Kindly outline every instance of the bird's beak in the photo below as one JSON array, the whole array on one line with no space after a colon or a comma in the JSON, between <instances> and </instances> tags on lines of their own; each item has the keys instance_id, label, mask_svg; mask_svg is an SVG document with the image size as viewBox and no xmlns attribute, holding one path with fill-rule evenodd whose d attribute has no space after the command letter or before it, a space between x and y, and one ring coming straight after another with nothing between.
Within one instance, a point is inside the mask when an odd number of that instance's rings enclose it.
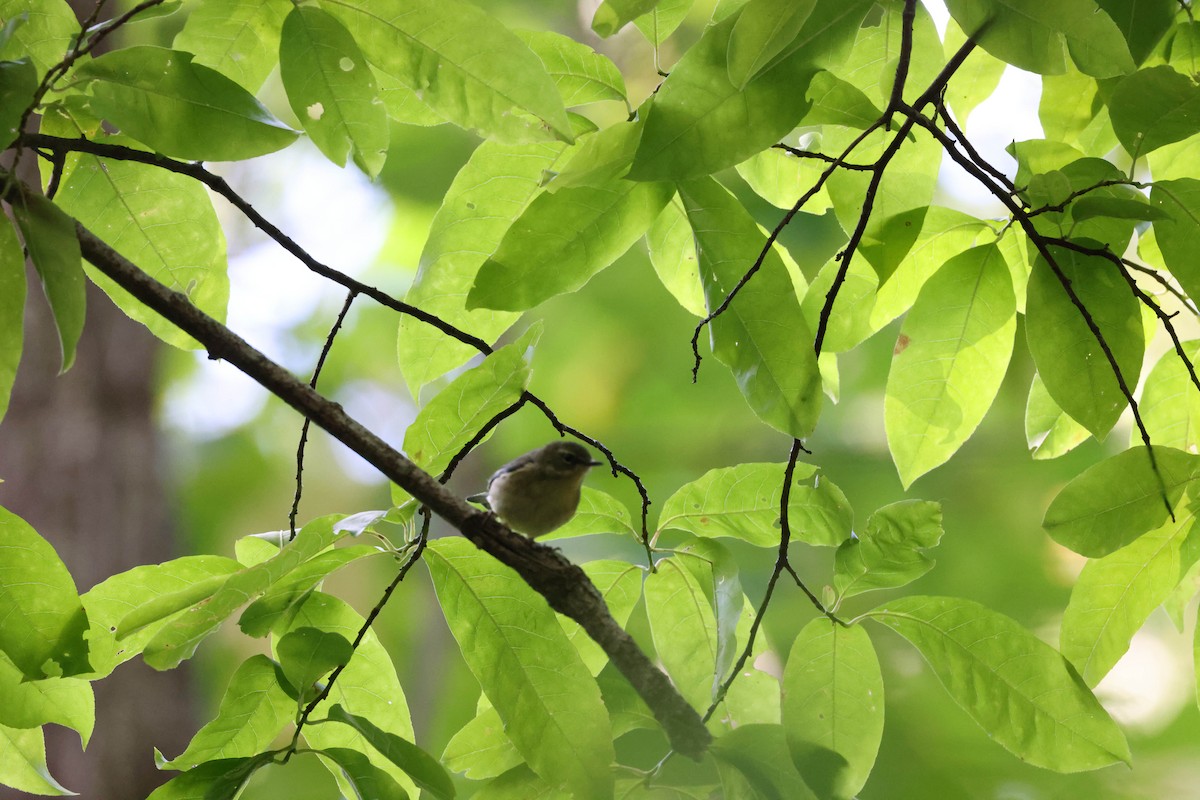
<instances>
[{"instance_id":1,"label":"bird's beak","mask_svg":"<svg viewBox=\"0 0 1200 800\"><path fill-rule=\"evenodd\" d=\"M589 468L590 467L601 466L603 462L595 460L593 460L588 463Z\"/></svg>"}]
</instances>

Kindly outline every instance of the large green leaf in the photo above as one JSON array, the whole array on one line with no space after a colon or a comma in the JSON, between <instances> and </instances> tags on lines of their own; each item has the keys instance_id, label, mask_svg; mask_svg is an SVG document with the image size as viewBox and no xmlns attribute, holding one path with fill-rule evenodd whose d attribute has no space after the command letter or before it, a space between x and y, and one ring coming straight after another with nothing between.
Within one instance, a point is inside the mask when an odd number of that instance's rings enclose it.
<instances>
[{"instance_id":1,"label":"large green leaf","mask_svg":"<svg viewBox=\"0 0 1200 800\"><path fill-rule=\"evenodd\" d=\"M449 741L441 757L441 761L447 768L472 780L482 780L498 776L523 763L524 759L506 735L504 724L495 708L489 705L458 731Z\"/></svg>"},{"instance_id":2,"label":"large green leaf","mask_svg":"<svg viewBox=\"0 0 1200 800\"><path fill-rule=\"evenodd\" d=\"M162 597L178 596L198 585L212 586L214 581L220 582L241 569L240 565L231 559L215 556L189 556L159 564L140 566L108 578L90 589L81 598L90 622L89 644L93 675L98 678L109 674L117 665L141 653L144 647L170 617L164 617L117 642L115 636L117 627L129 614Z\"/></svg>"},{"instance_id":3,"label":"large green leaf","mask_svg":"<svg viewBox=\"0 0 1200 800\"><path fill-rule=\"evenodd\" d=\"M85 282L79 246L73 221L49 201L40 195L27 194L22 197L23 202L13 205L13 214L21 230L30 259L36 269L53 314L61 350L61 371L65 372L74 362L77 344L85 322L86 308ZM24 281L22 274L21 284L23 289Z\"/></svg>"},{"instance_id":4,"label":"large green leaf","mask_svg":"<svg viewBox=\"0 0 1200 800\"><path fill-rule=\"evenodd\" d=\"M698 260L692 229L683 210L681 201L676 197L669 202L647 233L646 240L651 263L662 284L685 310L698 317L704 317L706 313L703 290L699 275Z\"/></svg>"},{"instance_id":5,"label":"large green leaf","mask_svg":"<svg viewBox=\"0 0 1200 800\"><path fill-rule=\"evenodd\" d=\"M791 756L805 781L820 798L851 798L862 788L874 764L883 732L884 714L883 680L878 661L869 637L861 626L842 627L820 617L804 627L793 643L783 676L783 724Z\"/></svg>"},{"instance_id":6,"label":"large green leaf","mask_svg":"<svg viewBox=\"0 0 1200 800\"><path fill-rule=\"evenodd\" d=\"M896 599L869 613L869 617L899 632L921 652L953 699L997 742L1028 763L1062 772L1088 770L1130 760L1129 749L1122 733L1068 663L1059 653L1009 618L975 602L959 598L913 596Z\"/></svg>"},{"instance_id":7,"label":"large green leaf","mask_svg":"<svg viewBox=\"0 0 1200 800\"><path fill-rule=\"evenodd\" d=\"M403 446L404 451L413 462L431 474L440 474L458 452L463 449L494 416L519 401L529 380L529 368L525 358L527 350L535 344L541 332L540 324L532 327L516 341L493 352L479 365L461 374L425 404L406 431Z\"/></svg>"},{"instance_id":8,"label":"large green leaf","mask_svg":"<svg viewBox=\"0 0 1200 800\"><path fill-rule=\"evenodd\" d=\"M1153 443L1189 452L1200 452L1200 390L1193 384L1187 367L1174 349L1164 352L1145 380L1140 405L1143 420ZM1200 340L1183 342L1184 353L1193 364L1200 362ZM1140 443L1140 431L1132 430L1131 445Z\"/></svg>"},{"instance_id":9,"label":"large green leaf","mask_svg":"<svg viewBox=\"0 0 1200 800\"><path fill-rule=\"evenodd\" d=\"M37 72L27 56L18 61L0 61L0 146L7 148L18 136L18 127L27 108L33 103L38 81Z\"/></svg>"},{"instance_id":10,"label":"large green leaf","mask_svg":"<svg viewBox=\"0 0 1200 800\"><path fill-rule=\"evenodd\" d=\"M712 753L722 774L727 797L756 797L768 800L810 800L815 796L789 757L784 728L778 725L752 724L742 726L714 741ZM738 771L753 794L747 795L729 785L724 765L732 767Z\"/></svg>"},{"instance_id":11,"label":"large green leaf","mask_svg":"<svg viewBox=\"0 0 1200 800\"><path fill-rule=\"evenodd\" d=\"M519 314L477 308L468 310L465 301L480 267L499 245L511 223L540 191L545 173L554 168L565 148L559 143L542 143L516 146L485 142L476 149L447 191L432 224L421 258L419 271L405 299L412 304L491 343L518 318ZM477 352L472 346L452 339L425 322L406 315L401 318L398 348L401 369L411 392L416 395L420 387L466 361Z\"/></svg>"},{"instance_id":12,"label":"large green leaf","mask_svg":"<svg viewBox=\"0 0 1200 800\"><path fill-rule=\"evenodd\" d=\"M624 101L626 96L624 80L618 68L608 57L596 52L591 48L566 36L550 31L517 31L518 35L542 62L557 87L565 106L572 107L607 100Z\"/></svg>"},{"instance_id":13,"label":"large green leaf","mask_svg":"<svg viewBox=\"0 0 1200 800\"><path fill-rule=\"evenodd\" d=\"M821 381L815 353L806 343L813 341L782 259L772 250L768 250L759 270L709 328L713 352L718 360L730 367L747 402L762 421L796 438L807 436L815 426L822 404ZM680 185L680 195L695 234L707 307L711 313L721 304L763 252L767 239L740 203L725 189L708 177Z\"/></svg>"},{"instance_id":14,"label":"large green leaf","mask_svg":"<svg viewBox=\"0 0 1200 800\"><path fill-rule=\"evenodd\" d=\"M133 138L166 155L193 160L221 161L246 159L279 150L293 142L297 134L274 117L250 93L224 75L208 67L194 63L191 53L152 46L132 46L108 53L78 68L78 78L91 81L91 108Z\"/></svg>"},{"instance_id":15,"label":"large green leaf","mask_svg":"<svg viewBox=\"0 0 1200 800\"><path fill-rule=\"evenodd\" d=\"M372 746L394 764L404 770L423 791L437 800L451 800L456 792L449 775L436 759L408 740L379 728L365 717L350 713L340 706L335 705L330 711L329 718L347 724L363 735Z\"/></svg>"},{"instance_id":16,"label":"large green leaf","mask_svg":"<svg viewBox=\"0 0 1200 800\"><path fill-rule=\"evenodd\" d=\"M37 795L60 796L77 794L60 785L49 772L47 764L43 731L39 728L23 729L0 726L0 751L5 755L0 760L0 785Z\"/></svg>"},{"instance_id":17,"label":"large green leaf","mask_svg":"<svg viewBox=\"0 0 1200 800\"><path fill-rule=\"evenodd\" d=\"M368 629L335 683L325 703L318 707L318 712L338 706L369 721L376 729L411 742L415 738L406 698L390 656L373 630ZM304 738L311 747L323 749L338 747L351 749L367 754L372 764L389 775L414 798L418 795L417 786L405 771L384 754L374 748L366 736L348 725L326 723L305 727ZM364 619L344 601L321 592L312 592L300 608L292 624L294 629L308 627L339 635L352 642L364 625Z\"/></svg>"},{"instance_id":18,"label":"large green leaf","mask_svg":"<svg viewBox=\"0 0 1200 800\"><path fill-rule=\"evenodd\" d=\"M172 779L152 792L146 800L233 800L255 771L271 761L271 754L260 754L253 757L220 759L207 762Z\"/></svg>"},{"instance_id":19,"label":"large green leaf","mask_svg":"<svg viewBox=\"0 0 1200 800\"><path fill-rule=\"evenodd\" d=\"M67 159L67 171L55 203L155 279L187 295L194 305L219 321L224 320L229 291L224 234L205 188L189 178L147 165L81 154ZM147 307L93 267L85 263L85 271L127 315L148 327L159 338L179 348L197 348L195 341Z\"/></svg>"},{"instance_id":20,"label":"large green leaf","mask_svg":"<svg viewBox=\"0 0 1200 800\"><path fill-rule=\"evenodd\" d=\"M610 723L595 682L545 601L514 573L460 537L431 541L425 558L445 617L466 661L506 725L506 733L531 767L552 784L566 783L578 798L611 798L613 781L609 766L614 759Z\"/></svg>"},{"instance_id":21,"label":"large green leaf","mask_svg":"<svg viewBox=\"0 0 1200 800\"><path fill-rule=\"evenodd\" d=\"M79 733L82 747L86 748L95 724L95 701L91 685L87 680L79 678L48 678L37 680L27 680L22 672L4 653L0 651L0 726L11 728L36 728L48 723L62 725Z\"/></svg>"},{"instance_id":22,"label":"large green leaf","mask_svg":"<svg viewBox=\"0 0 1200 800\"><path fill-rule=\"evenodd\" d=\"M1153 226L1154 235L1166 265L1189 297L1200 297L1200 181L1192 178L1181 178L1176 180L1156 181L1151 190L1150 201L1157 207L1168 214L1171 219L1156 221Z\"/></svg>"},{"instance_id":23,"label":"large green leaf","mask_svg":"<svg viewBox=\"0 0 1200 800\"><path fill-rule=\"evenodd\" d=\"M970 113L994 92L1007 66L1005 62L977 47L954 73L945 91L945 101L954 112L960 125L967 123ZM949 59L965 42L967 37L952 19L947 22L944 39L944 56Z\"/></svg>"},{"instance_id":24,"label":"large green leaf","mask_svg":"<svg viewBox=\"0 0 1200 800\"><path fill-rule=\"evenodd\" d=\"M11 393L23 349L24 311L26 296L25 258L11 222L0 223L0 421L4 416L9 405Z\"/></svg>"},{"instance_id":25,"label":"large green leaf","mask_svg":"<svg viewBox=\"0 0 1200 800\"><path fill-rule=\"evenodd\" d=\"M0 61L14 61L29 56L36 68L39 78L61 60L70 47L73 38L79 34L79 23L69 4L56 0L0 0L0 23L7 25L24 13L25 21L14 28L11 36L0 48Z\"/></svg>"},{"instance_id":26,"label":"large green leaf","mask_svg":"<svg viewBox=\"0 0 1200 800\"><path fill-rule=\"evenodd\" d=\"M1025 417L1026 440L1035 460L1053 459L1065 454L1089 438L1090 432L1064 412L1049 394L1039 374L1035 373L1032 381L1027 403Z\"/></svg>"},{"instance_id":27,"label":"large green leaf","mask_svg":"<svg viewBox=\"0 0 1200 800\"><path fill-rule=\"evenodd\" d=\"M885 422L889 446L904 486L909 487L916 478L950 458L974 431L993 402L1003 380L1013 348L1016 325L1015 297L1009 272L998 247L992 244L975 247L951 259L926 283L902 326L889 373L885 399Z\"/></svg>"},{"instance_id":28,"label":"large green leaf","mask_svg":"<svg viewBox=\"0 0 1200 800\"><path fill-rule=\"evenodd\" d=\"M790 46L817 5L817 0L751 0L737 17L728 44L728 73L733 84L741 90L757 74L770 65L777 56Z\"/></svg>"},{"instance_id":29,"label":"large green leaf","mask_svg":"<svg viewBox=\"0 0 1200 800\"><path fill-rule=\"evenodd\" d=\"M279 60L279 44L283 22L292 6L287 0L208 0L189 10L183 28L175 37L173 47L195 54L194 62L216 70L253 93L259 90Z\"/></svg>"},{"instance_id":30,"label":"large green leaf","mask_svg":"<svg viewBox=\"0 0 1200 800\"><path fill-rule=\"evenodd\" d=\"M1043 526L1054 540L1073 551L1092 558L1105 556L1129 544L1145 533L1161 525L1170 516L1165 503L1175 506L1189 482L1193 480L1200 469L1200 457L1167 447L1153 446L1154 466L1145 447L1132 448L1090 467L1067 484L1052 501L1043 520Z\"/></svg>"},{"instance_id":31,"label":"large green leaf","mask_svg":"<svg viewBox=\"0 0 1200 800\"><path fill-rule=\"evenodd\" d=\"M378 90L372 73L352 36L337 19L318 6L295 7L283 24L279 54L281 78L293 111L317 147L338 166L345 166L347 154L352 154L355 163L372 178L377 176L386 158L389 136L386 111L379 101Z\"/></svg>"},{"instance_id":32,"label":"large green leaf","mask_svg":"<svg viewBox=\"0 0 1200 800\"><path fill-rule=\"evenodd\" d=\"M204 725L192 738L184 752L175 758L160 764L161 769L188 770L212 760L253 756L267 749L296 713L296 702L281 687L277 674L277 667L266 655L256 654L240 664L231 678L220 703L216 717Z\"/></svg>"},{"instance_id":33,"label":"large green leaf","mask_svg":"<svg viewBox=\"0 0 1200 800\"><path fill-rule=\"evenodd\" d=\"M828 165L816 159L798 157L785 150L777 148L769 148L756 153L736 166L738 173L760 197L778 208L789 209L812 188ZM824 186L803 205L803 214L823 214L831 205L827 188Z\"/></svg>"},{"instance_id":34,"label":"large green leaf","mask_svg":"<svg viewBox=\"0 0 1200 800\"><path fill-rule=\"evenodd\" d=\"M1023 69L1043 74L1059 74L1066 70L1064 46L1080 70L1095 77L1108 77L1132 72L1134 63L1121 31L1107 14L1097 8L1094 0L1059 0L1049 3L1039 0L948 0L947 7L960 28L969 34L979 33L979 46L998 58Z\"/></svg>"},{"instance_id":35,"label":"large green leaf","mask_svg":"<svg viewBox=\"0 0 1200 800\"><path fill-rule=\"evenodd\" d=\"M865 130L878 120L882 112L861 89L823 69L814 76L809 86L807 96L813 105L803 120L805 125L838 125L858 130Z\"/></svg>"},{"instance_id":36,"label":"large green leaf","mask_svg":"<svg viewBox=\"0 0 1200 800\"><path fill-rule=\"evenodd\" d=\"M676 65L651 102L644 131L630 176L638 180L682 179L709 174L742 161L775 142L791 131L807 111L807 104L797 100L817 71L837 65L871 3L867 0L821 0L788 47L770 67L757 73L740 89L730 78L727 58L737 16L730 17L708 29Z\"/></svg>"},{"instance_id":37,"label":"large green leaf","mask_svg":"<svg viewBox=\"0 0 1200 800\"><path fill-rule=\"evenodd\" d=\"M681 695L695 708L706 708L712 700L718 646L715 613L701 583L683 563L680 556L659 559L655 571L646 576L644 587L645 605L656 653Z\"/></svg>"},{"instance_id":38,"label":"large green leaf","mask_svg":"<svg viewBox=\"0 0 1200 800\"><path fill-rule=\"evenodd\" d=\"M88 619L80 600L72 577L52 546L21 518L6 509L0 508L0 618L5 622L0 627L0 649L29 680L51 677L69 677L90 671L86 638Z\"/></svg>"},{"instance_id":39,"label":"large green leaf","mask_svg":"<svg viewBox=\"0 0 1200 800\"><path fill-rule=\"evenodd\" d=\"M539 59L513 32L473 3L462 0L325 0L320 4L343 22L374 67L415 91L417 97L454 124L503 141L514 142L553 138L572 140L571 127L556 86Z\"/></svg>"},{"instance_id":40,"label":"large green leaf","mask_svg":"<svg viewBox=\"0 0 1200 800\"><path fill-rule=\"evenodd\" d=\"M934 561L920 551L937 546L943 533L941 505L930 501L909 500L894 503L879 509L871 515L863 533L843 542L836 552L834 586L841 599L871 590L903 586L929 571L934 566Z\"/></svg>"},{"instance_id":41,"label":"large green leaf","mask_svg":"<svg viewBox=\"0 0 1200 800\"><path fill-rule=\"evenodd\" d=\"M1102 558L1090 560L1086 563L1072 591L1070 601L1063 615L1060 639L1061 653L1071 661L1089 686L1095 686L1127 651L1131 639L1153 610L1163 603L1179 581L1182 566L1181 549L1187 537L1193 534L1196 522L1195 511L1185 491L1184 500L1175 511L1175 518L1136 539L1130 544Z\"/></svg>"},{"instance_id":42,"label":"large green leaf","mask_svg":"<svg viewBox=\"0 0 1200 800\"><path fill-rule=\"evenodd\" d=\"M665 502L658 523L658 530L672 529L685 530L697 536L735 538L760 547L778 547L780 537L780 515L785 464L745 463L738 466L711 470L699 479L683 486ZM799 463L792 474L794 482L789 497L788 516L792 538L810 544L836 546L850 535L853 513L842 491L815 466Z\"/></svg>"},{"instance_id":43,"label":"large green leaf","mask_svg":"<svg viewBox=\"0 0 1200 800\"><path fill-rule=\"evenodd\" d=\"M1178 3L1168 0L1097 0L1098 6L1109 14L1126 39L1131 55L1136 63L1140 64L1152 53L1159 41L1170 29L1179 9Z\"/></svg>"},{"instance_id":44,"label":"large green leaf","mask_svg":"<svg viewBox=\"0 0 1200 800\"><path fill-rule=\"evenodd\" d=\"M353 654L353 648L349 640L339 633L310 627L297 627L284 634L275 644L275 650L283 676L300 697L305 698L314 692L314 684L334 669L347 663Z\"/></svg>"},{"instance_id":45,"label":"large green leaf","mask_svg":"<svg viewBox=\"0 0 1200 800\"><path fill-rule=\"evenodd\" d=\"M1126 406L1126 399L1097 338L1049 264L1039 257L1030 276L1027 298L1026 334L1030 352L1049 394L1062 409L1100 439L1107 434ZM1112 353L1129 389L1136 385L1144 351L1144 335L1138 303L1115 266L1103 258L1052 247L1051 253L1079 301L1084 305Z\"/></svg>"},{"instance_id":46,"label":"large green leaf","mask_svg":"<svg viewBox=\"0 0 1200 800\"><path fill-rule=\"evenodd\" d=\"M541 194L515 219L493 255L480 267L466 301L467 308L487 308L511 311L527 310L556 295L578 289L600 271L611 264L643 236L674 194L674 186L668 183L638 182L617 179L599 185L571 187Z\"/></svg>"},{"instance_id":47,"label":"large green leaf","mask_svg":"<svg viewBox=\"0 0 1200 800\"><path fill-rule=\"evenodd\" d=\"M597 35L606 38L614 34L631 21L649 12L658 4L661 0L603 0L596 9L591 24L592 29Z\"/></svg>"},{"instance_id":48,"label":"large green leaf","mask_svg":"<svg viewBox=\"0 0 1200 800\"><path fill-rule=\"evenodd\" d=\"M1164 145L1183 140L1200 131L1200 90L1190 77L1177 72L1169 66L1164 65L1141 70L1122 79L1107 102L1114 130L1123 147L1134 157L1144 155Z\"/></svg>"},{"instance_id":49,"label":"large green leaf","mask_svg":"<svg viewBox=\"0 0 1200 800\"><path fill-rule=\"evenodd\" d=\"M331 762L339 768L346 781L350 784L356 797L364 800L409 800L409 795L392 777L371 762L368 756L359 751L348 748L330 747L317 752L327 766Z\"/></svg>"}]
</instances>

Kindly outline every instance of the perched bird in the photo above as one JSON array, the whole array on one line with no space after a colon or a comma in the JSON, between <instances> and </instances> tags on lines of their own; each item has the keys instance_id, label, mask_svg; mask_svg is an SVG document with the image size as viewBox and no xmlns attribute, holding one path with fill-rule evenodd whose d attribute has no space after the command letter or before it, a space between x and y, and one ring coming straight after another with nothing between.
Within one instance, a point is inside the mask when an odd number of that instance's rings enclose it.
<instances>
[{"instance_id":1,"label":"perched bird","mask_svg":"<svg viewBox=\"0 0 1200 800\"><path fill-rule=\"evenodd\" d=\"M487 492L467 497L469 501L485 504L512 529L535 538L555 530L570 520L577 510L582 482L589 469L600 464L585 447L573 441L556 441L518 457L495 472L489 480Z\"/></svg>"}]
</instances>

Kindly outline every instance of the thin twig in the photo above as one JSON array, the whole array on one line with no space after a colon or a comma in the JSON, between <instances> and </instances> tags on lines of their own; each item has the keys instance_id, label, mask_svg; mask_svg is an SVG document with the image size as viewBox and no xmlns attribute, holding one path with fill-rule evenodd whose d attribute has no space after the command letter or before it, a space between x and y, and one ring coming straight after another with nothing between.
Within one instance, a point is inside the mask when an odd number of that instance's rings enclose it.
<instances>
[{"instance_id":1,"label":"thin twig","mask_svg":"<svg viewBox=\"0 0 1200 800\"><path fill-rule=\"evenodd\" d=\"M849 162L839 157L832 156L818 151L810 151L791 146L784 143L773 144L771 149L780 149L797 158L817 160L829 164L836 164L845 169L853 171L869 171L874 169L874 165Z\"/></svg>"},{"instance_id":2,"label":"thin twig","mask_svg":"<svg viewBox=\"0 0 1200 800\"><path fill-rule=\"evenodd\" d=\"M306 416L303 421L296 456L295 492L289 515L289 542L296 537L296 522L303 489L303 474L305 451L311 420ZM324 343L309 383L310 388L316 389L321 372L334 341L354 300L359 294L352 289L347 295L346 299Z\"/></svg>"}]
</instances>

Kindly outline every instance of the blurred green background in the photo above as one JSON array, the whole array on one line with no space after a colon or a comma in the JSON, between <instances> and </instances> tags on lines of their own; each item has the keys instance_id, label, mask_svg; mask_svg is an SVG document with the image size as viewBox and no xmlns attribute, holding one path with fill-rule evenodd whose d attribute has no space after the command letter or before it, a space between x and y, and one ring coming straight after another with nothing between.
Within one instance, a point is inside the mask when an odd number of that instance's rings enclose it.
<instances>
[{"instance_id":1,"label":"blurred green background","mask_svg":"<svg viewBox=\"0 0 1200 800\"><path fill-rule=\"evenodd\" d=\"M876 507L910 496L943 503L946 534L934 555L938 566L906 592L965 596L1009 615L1053 643L1080 559L1054 546L1040 529L1041 515L1058 488L1089 464L1125 446L1127 427L1053 462L1032 461L1025 443L1022 415L1033 370L1019 333L1017 352L995 406L971 441L951 461L903 492L887 452L883 428L883 392L898 322L840 358L841 401L827 406L806 457L845 491L860 525ZM784 461L791 443L753 417L724 366L707 357L693 386L689 341L696 321L661 288L641 244L575 294L556 298L526 315L516 330L542 319L546 328L533 359L532 388L565 422L600 440L643 479L653 501L650 522L673 490L713 468L749 461ZM1158 611L1099 694L1127 724L1135 765L1064 777L1025 765L990 740L945 694L915 651L877 625L869 627L883 663L887 692L884 743L862 798L1149 798L1194 796L1200 781L1200 731L1186 638ZM400 297L413 278L426 231L442 195L478 140L449 126L424 129L395 125L389 162L378 184L333 167L304 146L226 172L233 186L320 259ZM238 536L285 527L292 499L299 418L223 365L186 353L168 352L161 368L162 423L168 433L183 550L230 554ZM344 295L317 280L223 207L229 237L234 296L230 326L303 376L309 373ZM426 574L418 568L398 591L377 624L408 694L420 745L436 755L473 712L479 692L441 619ZM333 349L319 387L397 447L416 410L396 366L396 316L360 298ZM636 101L656 85L655 54L634 30L600 43L587 30L588 9L550 0L492 0L479 3L514 27L553 29L592 44L619 63ZM389 490L350 453L315 431L309 443L300 518L387 507ZM510 419L465 462L450 485L460 495L479 490L495 467L556 435L538 411L526 408ZM335 798L337 790L318 765L299 760L258 774L246 797ZM845 239L831 215L799 217L782 239L810 279ZM260 643L230 630L199 649L200 691L212 711L236 663ZM773 651L783 654L814 611L801 593L783 584L767 615L765 631ZM364 612L373 605L395 567L378 558L334 576L326 587ZM600 536L560 543L571 559L639 558L636 543ZM743 584L757 605L775 554L731 543L741 563ZM795 546L793 562L816 591L831 579L832 551ZM658 58L665 67L697 36L713 5L701 1ZM756 199L732 172L721 176L768 229L782 213ZM588 482L638 508L633 485L597 469ZM183 20L178 14L138 25L138 37L165 44ZM877 592L851 601L844 610L848 617L887 599ZM265 102L286 120L287 103L269 88ZM603 123L624 116L624 107L599 108ZM651 740L651 763L666 750Z\"/></svg>"}]
</instances>

